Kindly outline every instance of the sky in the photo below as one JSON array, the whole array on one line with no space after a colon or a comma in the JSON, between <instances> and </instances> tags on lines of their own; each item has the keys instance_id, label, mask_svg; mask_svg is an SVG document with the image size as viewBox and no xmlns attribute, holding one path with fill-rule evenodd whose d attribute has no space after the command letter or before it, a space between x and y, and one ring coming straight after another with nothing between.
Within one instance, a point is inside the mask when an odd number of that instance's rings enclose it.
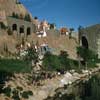
<instances>
[{"instance_id":1,"label":"sky","mask_svg":"<svg viewBox=\"0 0 100 100\"><path fill-rule=\"evenodd\" d=\"M30 13L31 11L31 13L33 17L36 16L41 20L46 20L50 23L55 23L58 28L63 27L65 27L77 29L79 26L80 25L84 27L99 23L100 25L100 0L20 0L28 10Z\"/></svg>"}]
</instances>

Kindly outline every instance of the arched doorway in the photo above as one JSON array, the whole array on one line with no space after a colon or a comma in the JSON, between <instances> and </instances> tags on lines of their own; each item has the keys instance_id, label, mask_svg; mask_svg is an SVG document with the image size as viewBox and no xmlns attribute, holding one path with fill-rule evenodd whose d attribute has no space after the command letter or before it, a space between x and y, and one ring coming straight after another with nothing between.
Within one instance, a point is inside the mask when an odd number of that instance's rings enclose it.
<instances>
[{"instance_id":1,"label":"arched doorway","mask_svg":"<svg viewBox=\"0 0 100 100\"><path fill-rule=\"evenodd\" d=\"M27 35L30 35L31 33L31 28L29 26L27 29Z\"/></svg>"},{"instance_id":2,"label":"arched doorway","mask_svg":"<svg viewBox=\"0 0 100 100\"><path fill-rule=\"evenodd\" d=\"M19 33L24 33L24 26L23 25L21 26L19 31L21 32Z\"/></svg>"},{"instance_id":3,"label":"arched doorway","mask_svg":"<svg viewBox=\"0 0 100 100\"><path fill-rule=\"evenodd\" d=\"M85 36L83 36L82 39L82 46L88 49L88 42Z\"/></svg>"},{"instance_id":4,"label":"arched doorway","mask_svg":"<svg viewBox=\"0 0 100 100\"><path fill-rule=\"evenodd\" d=\"M12 26L12 30L15 31L17 31L17 24L13 24Z\"/></svg>"}]
</instances>

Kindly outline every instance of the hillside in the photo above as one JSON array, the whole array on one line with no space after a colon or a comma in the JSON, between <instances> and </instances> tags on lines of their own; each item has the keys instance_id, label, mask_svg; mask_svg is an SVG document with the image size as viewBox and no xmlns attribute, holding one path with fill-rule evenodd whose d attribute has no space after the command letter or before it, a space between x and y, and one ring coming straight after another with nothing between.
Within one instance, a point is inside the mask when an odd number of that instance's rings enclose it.
<instances>
[{"instance_id":1,"label":"hillside","mask_svg":"<svg viewBox=\"0 0 100 100\"><path fill-rule=\"evenodd\" d=\"M41 46L43 43L47 43L50 48L52 48L52 49L55 54L59 54L61 50L64 50L68 52L69 56L69 57L74 58L76 58L76 48L77 44L75 40L76 39L69 39L69 37L67 36L60 36L60 32L57 30L50 30L46 33L49 35L45 38L39 38L36 36L37 35L33 33L33 34L29 36L28 41L30 42L34 41L36 44L37 40ZM21 15L19 14L24 15L29 14L29 13L26 9L22 4L17 1L19 0L0 0L0 10L4 10L7 16L11 16L13 12L18 14ZM8 36L6 31L4 30L0 30L1 31L0 34L0 52L2 52L4 48L5 43L7 46L9 51L14 52L15 52L15 47L18 42L19 42L14 36L14 35L12 36Z\"/></svg>"},{"instance_id":2,"label":"hillside","mask_svg":"<svg viewBox=\"0 0 100 100\"><path fill-rule=\"evenodd\" d=\"M13 12L14 12L20 15L21 13L24 17L28 12L24 6L18 2L17 1L19 0L0 0L0 10L4 10L7 16L11 16Z\"/></svg>"},{"instance_id":3,"label":"hillside","mask_svg":"<svg viewBox=\"0 0 100 100\"><path fill-rule=\"evenodd\" d=\"M75 60L76 56L76 50L77 44L75 39L74 38L70 39L69 38L69 37L64 35L60 36L61 35L56 36L52 34L56 34L54 33L50 34L50 32L47 37L43 38L36 37L38 36L34 33L28 37L28 41L31 42L33 41L35 44L38 40L40 46L41 45L44 43L47 43L50 48L52 48L52 49L55 54L59 54L60 52L60 50L64 50L68 52L70 58L74 58ZM2 52L4 47L4 44L7 44L9 51L14 52L15 52L15 47L18 42L18 40L13 36L15 35L9 36L7 35L6 31L1 31L0 34L0 52Z\"/></svg>"},{"instance_id":4,"label":"hillside","mask_svg":"<svg viewBox=\"0 0 100 100\"><path fill-rule=\"evenodd\" d=\"M76 57L76 47L78 46L77 41L77 39L73 38L69 39L69 37L64 35L59 35L59 32L58 34L56 33L48 33L47 37L43 38L39 38L34 34L29 37L29 41L33 41L35 44L38 40L40 46L41 45L44 43L48 44L49 47L52 48L52 49L55 54L59 54L61 50L64 50L68 52L70 58L71 58L75 59ZM55 35L56 34L58 35Z\"/></svg>"},{"instance_id":5,"label":"hillside","mask_svg":"<svg viewBox=\"0 0 100 100\"><path fill-rule=\"evenodd\" d=\"M0 32L0 54L4 49L4 45L6 44L8 48L9 51L14 52L15 52L15 46L17 43L16 38L15 40L14 36L11 36L7 35L7 32L3 30L1 31Z\"/></svg>"}]
</instances>

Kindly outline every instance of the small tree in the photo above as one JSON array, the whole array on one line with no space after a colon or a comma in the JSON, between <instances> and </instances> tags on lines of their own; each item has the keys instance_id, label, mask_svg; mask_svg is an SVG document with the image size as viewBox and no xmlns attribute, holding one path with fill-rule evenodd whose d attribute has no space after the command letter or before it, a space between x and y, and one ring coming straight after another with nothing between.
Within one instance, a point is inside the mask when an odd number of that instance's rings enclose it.
<instances>
[{"instance_id":1,"label":"small tree","mask_svg":"<svg viewBox=\"0 0 100 100\"><path fill-rule=\"evenodd\" d=\"M32 76L32 79L34 76L34 66L35 68L38 61L38 54L35 49L36 48L29 47L31 48L28 48L27 52L28 52L26 56L25 55L25 60L30 63L31 63L32 68L31 72ZM33 79L32 80L33 83Z\"/></svg>"},{"instance_id":2,"label":"small tree","mask_svg":"<svg viewBox=\"0 0 100 100\"><path fill-rule=\"evenodd\" d=\"M35 49L35 48L30 47L29 49L28 47L28 51L27 49L28 53L25 58L25 59L29 61L34 61L35 63L38 59L38 54Z\"/></svg>"},{"instance_id":3,"label":"small tree","mask_svg":"<svg viewBox=\"0 0 100 100\"><path fill-rule=\"evenodd\" d=\"M36 20L39 18L36 16L33 18Z\"/></svg>"},{"instance_id":4,"label":"small tree","mask_svg":"<svg viewBox=\"0 0 100 100\"><path fill-rule=\"evenodd\" d=\"M11 29L9 27L7 31L8 35L13 35L13 33Z\"/></svg>"},{"instance_id":5,"label":"small tree","mask_svg":"<svg viewBox=\"0 0 100 100\"><path fill-rule=\"evenodd\" d=\"M29 14L26 14L24 20L25 18L25 20L30 22L31 20L31 18Z\"/></svg>"},{"instance_id":6,"label":"small tree","mask_svg":"<svg viewBox=\"0 0 100 100\"><path fill-rule=\"evenodd\" d=\"M55 23L51 23L50 25L50 29L55 29L55 25L56 27Z\"/></svg>"},{"instance_id":7,"label":"small tree","mask_svg":"<svg viewBox=\"0 0 100 100\"><path fill-rule=\"evenodd\" d=\"M69 37L70 39L72 37L72 33L74 30L74 28L70 28Z\"/></svg>"}]
</instances>

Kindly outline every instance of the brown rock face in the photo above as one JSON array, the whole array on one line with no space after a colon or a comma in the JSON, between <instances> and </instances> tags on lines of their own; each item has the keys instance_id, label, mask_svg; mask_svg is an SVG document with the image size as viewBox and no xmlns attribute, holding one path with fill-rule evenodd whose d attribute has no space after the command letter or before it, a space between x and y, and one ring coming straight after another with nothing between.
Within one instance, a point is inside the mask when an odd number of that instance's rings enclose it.
<instances>
[{"instance_id":1,"label":"brown rock face","mask_svg":"<svg viewBox=\"0 0 100 100\"><path fill-rule=\"evenodd\" d=\"M19 16L20 14L24 16L27 14L28 14L28 12L23 5L18 2L20 0L0 0L0 10L5 10L7 16L11 16L13 12L18 14Z\"/></svg>"}]
</instances>

